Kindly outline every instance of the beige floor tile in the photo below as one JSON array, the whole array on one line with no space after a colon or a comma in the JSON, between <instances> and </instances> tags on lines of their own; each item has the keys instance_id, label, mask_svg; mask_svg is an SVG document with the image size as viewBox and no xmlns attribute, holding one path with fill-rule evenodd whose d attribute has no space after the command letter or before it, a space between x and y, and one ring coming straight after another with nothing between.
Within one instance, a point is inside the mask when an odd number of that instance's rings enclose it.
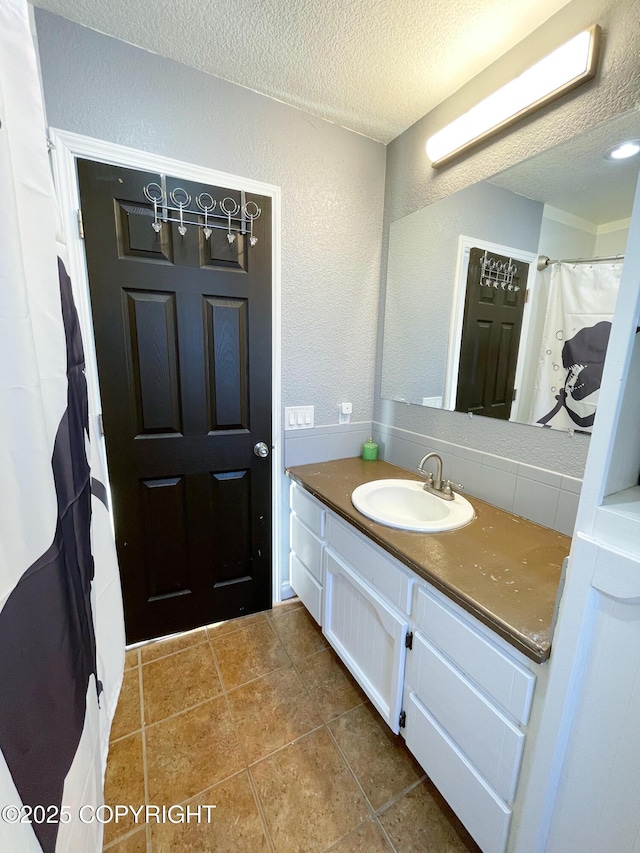
<instances>
[{"instance_id":1,"label":"beige floor tile","mask_svg":"<svg viewBox=\"0 0 640 853\"><path fill-rule=\"evenodd\" d=\"M136 667L125 671L121 690L109 738L113 741L141 729L142 725L140 702L139 668Z\"/></svg>"},{"instance_id":2,"label":"beige floor tile","mask_svg":"<svg viewBox=\"0 0 640 853\"><path fill-rule=\"evenodd\" d=\"M111 744L108 757L105 785L105 804L110 805L130 805L135 808L145 804L142 734L139 732ZM110 822L105 824L105 845L135 828L134 818L130 816L116 823Z\"/></svg>"},{"instance_id":3,"label":"beige floor tile","mask_svg":"<svg viewBox=\"0 0 640 853\"><path fill-rule=\"evenodd\" d=\"M250 768L263 806L274 849L280 853L295 851L313 853L324 849L364 821L369 815L368 809L354 780L324 726Z\"/></svg>"},{"instance_id":4,"label":"beige floor tile","mask_svg":"<svg viewBox=\"0 0 640 853\"><path fill-rule=\"evenodd\" d=\"M403 853L456 853L482 853L430 783L425 781L401 798L392 806L381 814L379 819L397 850Z\"/></svg>"},{"instance_id":5,"label":"beige floor tile","mask_svg":"<svg viewBox=\"0 0 640 853\"><path fill-rule=\"evenodd\" d=\"M207 641L207 635L206 628L200 628L184 633L178 634L163 640L159 640L148 644L140 648L141 659L142 663L149 662L189 647Z\"/></svg>"},{"instance_id":6,"label":"beige floor tile","mask_svg":"<svg viewBox=\"0 0 640 853\"><path fill-rule=\"evenodd\" d=\"M328 643L323 636L319 627L304 608L298 608L270 618L272 623L285 648L292 659L302 658L327 647Z\"/></svg>"},{"instance_id":7,"label":"beige floor tile","mask_svg":"<svg viewBox=\"0 0 640 853\"><path fill-rule=\"evenodd\" d=\"M376 820L367 822L350 834L340 842L331 848L331 853L391 853L392 849L386 841Z\"/></svg>"},{"instance_id":8,"label":"beige floor tile","mask_svg":"<svg viewBox=\"0 0 640 853\"><path fill-rule=\"evenodd\" d=\"M139 830L126 838L111 845L106 848L107 853L147 853L146 827Z\"/></svg>"},{"instance_id":9,"label":"beige floor tile","mask_svg":"<svg viewBox=\"0 0 640 853\"><path fill-rule=\"evenodd\" d=\"M216 654L225 688L228 690L289 664L289 658L282 644L267 620L247 626L238 631L219 637L212 637L211 642Z\"/></svg>"},{"instance_id":10,"label":"beige floor tile","mask_svg":"<svg viewBox=\"0 0 640 853\"><path fill-rule=\"evenodd\" d=\"M329 727L367 796L374 810L378 809L416 782L425 774L403 745L396 746L391 732L375 710L368 704L355 708L331 723Z\"/></svg>"},{"instance_id":11,"label":"beige floor tile","mask_svg":"<svg viewBox=\"0 0 640 853\"><path fill-rule=\"evenodd\" d=\"M135 666L139 665L140 660L140 656L139 649L132 649L125 652L125 670L129 669Z\"/></svg>"},{"instance_id":12,"label":"beige floor tile","mask_svg":"<svg viewBox=\"0 0 640 853\"><path fill-rule=\"evenodd\" d=\"M193 810L199 805L216 805L215 810L210 810L210 822L207 822L206 812L202 812L202 823L166 824L152 825L152 840L154 853L258 853L269 849L259 813L246 771L220 783L188 803Z\"/></svg>"},{"instance_id":13,"label":"beige floor tile","mask_svg":"<svg viewBox=\"0 0 640 853\"><path fill-rule=\"evenodd\" d=\"M272 609L268 613L269 617L275 617L296 609L303 607L302 601L298 597L294 597L275 604Z\"/></svg>"},{"instance_id":14,"label":"beige floor tile","mask_svg":"<svg viewBox=\"0 0 640 853\"><path fill-rule=\"evenodd\" d=\"M265 611L260 613L252 614L223 622L206 627L210 637L219 637L256 623L267 621L267 615Z\"/></svg>"},{"instance_id":15,"label":"beige floor tile","mask_svg":"<svg viewBox=\"0 0 640 853\"><path fill-rule=\"evenodd\" d=\"M149 799L151 803L168 805L177 804L194 796L241 769L243 761L234 727L224 697L218 697L183 713L165 720L146 729L146 745Z\"/></svg>"},{"instance_id":16,"label":"beige floor tile","mask_svg":"<svg viewBox=\"0 0 640 853\"><path fill-rule=\"evenodd\" d=\"M248 762L252 763L319 726L322 722L298 673L291 667L278 670L233 691L228 694L234 721Z\"/></svg>"},{"instance_id":17,"label":"beige floor tile","mask_svg":"<svg viewBox=\"0 0 640 853\"><path fill-rule=\"evenodd\" d=\"M365 701L366 697L348 671L330 648L328 648L295 662L299 672L312 698L315 702L324 721L328 722Z\"/></svg>"},{"instance_id":18,"label":"beige floor tile","mask_svg":"<svg viewBox=\"0 0 640 853\"><path fill-rule=\"evenodd\" d=\"M166 717L220 694L222 689L209 642L187 648L174 654L143 665L142 670L145 724L150 725Z\"/></svg>"}]
</instances>

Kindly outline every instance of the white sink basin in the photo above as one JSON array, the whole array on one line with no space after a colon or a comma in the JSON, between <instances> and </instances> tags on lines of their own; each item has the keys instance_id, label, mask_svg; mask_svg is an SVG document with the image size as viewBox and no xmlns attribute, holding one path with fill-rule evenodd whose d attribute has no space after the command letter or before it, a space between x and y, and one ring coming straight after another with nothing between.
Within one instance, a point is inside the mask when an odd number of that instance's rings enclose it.
<instances>
[{"instance_id":1,"label":"white sink basin","mask_svg":"<svg viewBox=\"0 0 640 853\"><path fill-rule=\"evenodd\" d=\"M395 528L420 532L437 532L454 530L468 524L475 516L474 510L470 502L456 493L453 500L445 500L424 490L423 485L420 481L396 479L383 479L364 484L354 490L351 497L353 505L364 515L381 524Z\"/></svg>"}]
</instances>

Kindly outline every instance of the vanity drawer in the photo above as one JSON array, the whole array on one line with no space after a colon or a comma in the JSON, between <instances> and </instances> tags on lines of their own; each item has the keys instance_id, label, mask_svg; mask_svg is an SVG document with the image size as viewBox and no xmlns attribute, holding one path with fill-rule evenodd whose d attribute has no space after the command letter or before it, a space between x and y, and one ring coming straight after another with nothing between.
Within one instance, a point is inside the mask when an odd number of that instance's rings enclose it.
<instances>
[{"instance_id":1,"label":"vanity drawer","mask_svg":"<svg viewBox=\"0 0 640 853\"><path fill-rule=\"evenodd\" d=\"M415 630L412 649L408 654L407 682L412 690L441 726L500 796L507 802L514 801L525 738L524 733L508 719L479 691L419 632Z\"/></svg>"},{"instance_id":2,"label":"vanity drawer","mask_svg":"<svg viewBox=\"0 0 640 853\"><path fill-rule=\"evenodd\" d=\"M406 731L405 738L407 745L433 782L481 848L484 853L504 853L507 841L511 817L511 810L482 778L466 757L414 694L410 692L406 707Z\"/></svg>"},{"instance_id":3,"label":"vanity drawer","mask_svg":"<svg viewBox=\"0 0 640 853\"><path fill-rule=\"evenodd\" d=\"M306 608L318 624L322 626L322 587L293 552L290 552L290 583L292 588L303 603Z\"/></svg>"},{"instance_id":4,"label":"vanity drawer","mask_svg":"<svg viewBox=\"0 0 640 853\"><path fill-rule=\"evenodd\" d=\"M323 544L299 519L297 515L291 515L291 549L296 554L312 575L321 584L322 582L322 554Z\"/></svg>"},{"instance_id":5,"label":"vanity drawer","mask_svg":"<svg viewBox=\"0 0 640 853\"><path fill-rule=\"evenodd\" d=\"M405 613L410 613L412 592L414 581L412 573L402 567L391 557L386 555L382 549L375 545L368 543L361 534L352 531L350 527L331 514L328 514L326 524L326 542L336 553L366 579L389 601Z\"/></svg>"},{"instance_id":6,"label":"vanity drawer","mask_svg":"<svg viewBox=\"0 0 640 853\"><path fill-rule=\"evenodd\" d=\"M487 639L468 622L423 587L418 590L415 623L422 633L477 685L494 699L517 721L525 725L528 721L535 685L535 675Z\"/></svg>"},{"instance_id":7,"label":"vanity drawer","mask_svg":"<svg viewBox=\"0 0 640 853\"><path fill-rule=\"evenodd\" d=\"M325 511L321 503L307 493L300 487L292 482L290 492L290 506L293 511L317 537L323 538L324 534L325 516Z\"/></svg>"}]
</instances>

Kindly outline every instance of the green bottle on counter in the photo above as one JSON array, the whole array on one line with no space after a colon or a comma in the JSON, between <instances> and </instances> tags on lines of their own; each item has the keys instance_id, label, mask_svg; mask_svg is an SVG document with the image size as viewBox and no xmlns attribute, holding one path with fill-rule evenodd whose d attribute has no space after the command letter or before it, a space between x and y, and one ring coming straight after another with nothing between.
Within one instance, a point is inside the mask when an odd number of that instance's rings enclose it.
<instances>
[{"instance_id":1,"label":"green bottle on counter","mask_svg":"<svg viewBox=\"0 0 640 853\"><path fill-rule=\"evenodd\" d=\"M362 445L362 459L366 461L373 461L377 459L378 453L378 445L374 442L372 437L370 437L369 440Z\"/></svg>"}]
</instances>

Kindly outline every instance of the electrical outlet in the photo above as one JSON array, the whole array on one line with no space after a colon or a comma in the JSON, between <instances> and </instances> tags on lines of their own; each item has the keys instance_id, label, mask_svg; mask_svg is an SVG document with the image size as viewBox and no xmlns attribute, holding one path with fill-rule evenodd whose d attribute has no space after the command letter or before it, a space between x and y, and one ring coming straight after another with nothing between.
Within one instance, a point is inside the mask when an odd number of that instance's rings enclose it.
<instances>
[{"instance_id":1,"label":"electrical outlet","mask_svg":"<svg viewBox=\"0 0 640 853\"><path fill-rule=\"evenodd\" d=\"M346 424L350 423L350 417L352 413L352 403L348 402L344 402L339 405L339 411L338 424Z\"/></svg>"}]
</instances>

